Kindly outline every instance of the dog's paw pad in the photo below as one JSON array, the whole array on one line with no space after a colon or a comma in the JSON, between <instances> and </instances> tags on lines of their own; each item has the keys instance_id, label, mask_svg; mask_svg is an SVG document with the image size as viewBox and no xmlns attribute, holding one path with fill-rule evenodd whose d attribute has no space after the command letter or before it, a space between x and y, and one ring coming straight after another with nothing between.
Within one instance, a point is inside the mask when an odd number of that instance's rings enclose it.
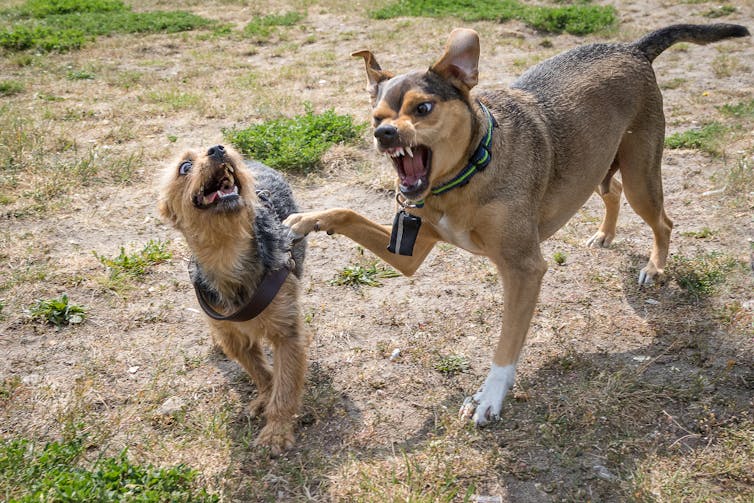
<instances>
[{"instance_id":1,"label":"dog's paw pad","mask_svg":"<svg viewBox=\"0 0 754 503\"><path fill-rule=\"evenodd\" d=\"M466 397L459 411L459 418L466 420L471 419L473 416L477 407L478 403L473 397L469 396L470 397Z\"/></svg>"}]
</instances>

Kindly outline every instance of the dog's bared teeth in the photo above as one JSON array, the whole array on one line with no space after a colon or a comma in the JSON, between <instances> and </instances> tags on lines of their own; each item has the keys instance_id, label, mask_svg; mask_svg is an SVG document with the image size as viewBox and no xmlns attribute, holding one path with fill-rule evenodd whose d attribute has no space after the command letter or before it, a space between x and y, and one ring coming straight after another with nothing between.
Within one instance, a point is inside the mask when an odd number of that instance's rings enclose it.
<instances>
[{"instance_id":1,"label":"dog's bared teeth","mask_svg":"<svg viewBox=\"0 0 754 503\"><path fill-rule=\"evenodd\" d=\"M403 156L405 155L403 147L399 147L397 151L396 156Z\"/></svg>"},{"instance_id":2,"label":"dog's bared teeth","mask_svg":"<svg viewBox=\"0 0 754 503\"><path fill-rule=\"evenodd\" d=\"M413 156L413 152L411 148L412 147L405 147L405 150L409 157L410 156L411 158L415 157Z\"/></svg>"}]
</instances>

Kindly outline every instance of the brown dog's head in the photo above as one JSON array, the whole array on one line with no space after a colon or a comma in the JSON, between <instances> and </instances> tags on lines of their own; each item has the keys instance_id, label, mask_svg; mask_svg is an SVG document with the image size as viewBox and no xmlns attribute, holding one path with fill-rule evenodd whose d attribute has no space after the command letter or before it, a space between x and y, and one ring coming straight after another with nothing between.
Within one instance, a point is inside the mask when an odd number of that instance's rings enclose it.
<instances>
[{"instance_id":1,"label":"brown dog's head","mask_svg":"<svg viewBox=\"0 0 754 503\"><path fill-rule=\"evenodd\" d=\"M396 76L382 69L370 51L354 52L353 56L364 58L373 110L372 114L376 149L391 158L399 178L399 188L403 195L412 200L421 199L437 181L444 180L459 170L467 161L475 117L472 110L468 92L478 83L479 38L475 30L457 29L451 33L443 55L426 71L416 71Z\"/></svg>"},{"instance_id":2,"label":"brown dog's head","mask_svg":"<svg viewBox=\"0 0 754 503\"><path fill-rule=\"evenodd\" d=\"M189 150L184 153L165 170L160 190L158 209L162 217L181 231L186 231L190 227L198 229L206 225L206 230L216 229L218 217L234 220L245 211L251 208L256 198L253 178L240 155L233 150L220 145L216 145L203 152Z\"/></svg>"}]
</instances>

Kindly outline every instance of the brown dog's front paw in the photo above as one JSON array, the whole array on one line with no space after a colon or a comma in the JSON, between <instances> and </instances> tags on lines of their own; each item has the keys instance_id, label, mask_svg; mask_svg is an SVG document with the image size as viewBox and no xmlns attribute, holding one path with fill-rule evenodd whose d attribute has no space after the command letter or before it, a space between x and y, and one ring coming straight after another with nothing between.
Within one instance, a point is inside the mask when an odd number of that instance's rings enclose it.
<instances>
[{"instance_id":1,"label":"brown dog's front paw","mask_svg":"<svg viewBox=\"0 0 754 503\"><path fill-rule=\"evenodd\" d=\"M260 416L264 411L266 407L268 400L269 396L263 393L253 400L247 405L247 411L250 417L253 418Z\"/></svg>"},{"instance_id":2,"label":"brown dog's front paw","mask_svg":"<svg viewBox=\"0 0 754 503\"><path fill-rule=\"evenodd\" d=\"M261 431L254 443L255 446L269 448L272 456L279 456L283 452L293 446L294 440L293 425L289 423L269 422Z\"/></svg>"}]
</instances>

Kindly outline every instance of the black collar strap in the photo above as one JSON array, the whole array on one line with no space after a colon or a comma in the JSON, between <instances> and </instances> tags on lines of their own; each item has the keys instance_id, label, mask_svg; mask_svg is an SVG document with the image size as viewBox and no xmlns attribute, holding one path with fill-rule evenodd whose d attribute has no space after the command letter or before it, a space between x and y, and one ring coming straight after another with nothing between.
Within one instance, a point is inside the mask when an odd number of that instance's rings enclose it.
<instances>
[{"instance_id":1,"label":"black collar strap","mask_svg":"<svg viewBox=\"0 0 754 503\"><path fill-rule=\"evenodd\" d=\"M477 172L484 170L491 161L492 154L491 150L492 136L492 129L498 125L491 113L483 103L478 102L487 117L488 123L487 131L471 158L466 167L456 176L448 182L437 187L432 188L430 192L433 195L440 195L453 189L466 185ZM420 200L411 205L419 208L424 205L424 200Z\"/></svg>"},{"instance_id":2,"label":"black collar strap","mask_svg":"<svg viewBox=\"0 0 754 503\"><path fill-rule=\"evenodd\" d=\"M204 312L211 318L220 321L242 322L251 320L264 311L274 299L277 294L284 283L292 268L292 261L282 268L274 270L268 270L265 275L254 294L247 304L234 313L225 316L220 314L211 307L204 297L204 294L196 281L193 284L198 301Z\"/></svg>"}]
</instances>

